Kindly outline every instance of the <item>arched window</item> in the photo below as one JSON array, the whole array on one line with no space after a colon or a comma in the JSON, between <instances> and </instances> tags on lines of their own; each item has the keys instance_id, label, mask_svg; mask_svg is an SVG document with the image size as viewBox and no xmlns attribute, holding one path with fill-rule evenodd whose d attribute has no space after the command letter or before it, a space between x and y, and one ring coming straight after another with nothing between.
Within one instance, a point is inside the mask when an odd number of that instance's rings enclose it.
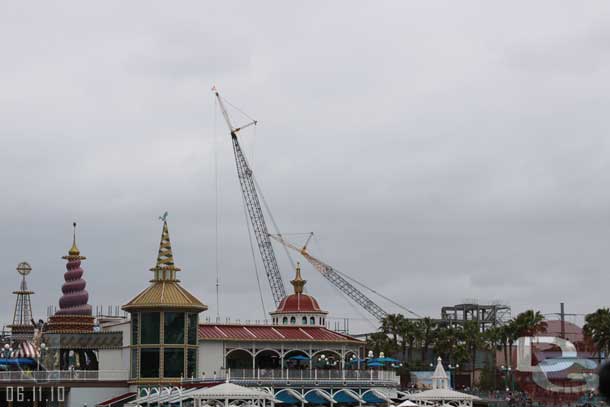
<instances>
[{"instance_id":1,"label":"arched window","mask_svg":"<svg viewBox=\"0 0 610 407\"><path fill-rule=\"evenodd\" d=\"M307 325L307 317L303 316L305 317L302 317L302 325Z\"/></svg>"},{"instance_id":2,"label":"arched window","mask_svg":"<svg viewBox=\"0 0 610 407\"><path fill-rule=\"evenodd\" d=\"M290 318L290 322L292 325L296 324L296 319L294 316Z\"/></svg>"},{"instance_id":3,"label":"arched window","mask_svg":"<svg viewBox=\"0 0 610 407\"><path fill-rule=\"evenodd\" d=\"M311 325L315 325L315 317L310 317L310 323Z\"/></svg>"},{"instance_id":4,"label":"arched window","mask_svg":"<svg viewBox=\"0 0 610 407\"><path fill-rule=\"evenodd\" d=\"M288 318L287 317L283 317L283 323L285 326L288 322Z\"/></svg>"}]
</instances>

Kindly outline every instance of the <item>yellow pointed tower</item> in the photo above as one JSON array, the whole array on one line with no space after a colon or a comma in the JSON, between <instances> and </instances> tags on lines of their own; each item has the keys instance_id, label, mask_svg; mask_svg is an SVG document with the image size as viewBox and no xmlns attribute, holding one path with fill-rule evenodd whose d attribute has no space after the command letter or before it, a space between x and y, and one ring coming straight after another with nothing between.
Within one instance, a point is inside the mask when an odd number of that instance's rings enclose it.
<instances>
[{"instance_id":1,"label":"yellow pointed tower","mask_svg":"<svg viewBox=\"0 0 610 407\"><path fill-rule=\"evenodd\" d=\"M131 313L131 354L130 381L135 384L172 383L179 381L181 377L197 377L198 327L198 313L207 310L206 306L179 284L175 273L181 270L175 266L167 222L167 212L161 219L163 223L161 239L156 264L152 269L153 277L149 286L121 308Z\"/></svg>"},{"instance_id":2,"label":"yellow pointed tower","mask_svg":"<svg viewBox=\"0 0 610 407\"><path fill-rule=\"evenodd\" d=\"M164 220L160 245L156 265L150 270L154 272L154 277L152 281L180 281L176 279L176 272L181 270L174 265L172 249L169 234L167 222L168 221Z\"/></svg>"}]
</instances>

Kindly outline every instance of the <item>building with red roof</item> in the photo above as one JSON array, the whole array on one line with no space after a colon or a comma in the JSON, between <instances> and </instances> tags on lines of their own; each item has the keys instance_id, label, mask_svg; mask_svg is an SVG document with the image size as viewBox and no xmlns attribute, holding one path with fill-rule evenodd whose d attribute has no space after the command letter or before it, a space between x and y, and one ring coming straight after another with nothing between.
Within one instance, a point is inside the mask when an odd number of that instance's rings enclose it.
<instances>
[{"instance_id":1,"label":"building with red roof","mask_svg":"<svg viewBox=\"0 0 610 407\"><path fill-rule=\"evenodd\" d=\"M294 293L286 296L281 301L277 309L270 313L274 325L311 326L325 326L328 312L321 309L316 299L312 296L304 293L304 287L307 281L302 278L301 273L300 264L297 263L295 280L290 281L294 288Z\"/></svg>"},{"instance_id":2,"label":"building with red roof","mask_svg":"<svg viewBox=\"0 0 610 407\"><path fill-rule=\"evenodd\" d=\"M282 299L277 309L270 313L273 325L262 325L209 323L201 324L198 332L200 347L199 371L209 374L227 369L249 369L253 371L260 369L283 369L292 367L313 369L331 367L342 368L361 358L363 354L364 342L347 335L326 328L327 311L322 310L317 300L312 296L304 293L305 280L301 276L300 265L297 265L295 278L291 282L295 291Z\"/></svg>"}]
</instances>

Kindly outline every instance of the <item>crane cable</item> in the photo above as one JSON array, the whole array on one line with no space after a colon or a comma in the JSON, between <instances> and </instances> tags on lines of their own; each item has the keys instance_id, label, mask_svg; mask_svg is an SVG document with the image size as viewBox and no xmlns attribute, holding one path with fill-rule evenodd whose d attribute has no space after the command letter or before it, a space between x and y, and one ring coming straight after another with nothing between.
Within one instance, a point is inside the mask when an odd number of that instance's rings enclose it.
<instances>
[{"instance_id":1,"label":"crane cable","mask_svg":"<svg viewBox=\"0 0 610 407\"><path fill-rule=\"evenodd\" d=\"M246 226L247 226L251 255L254 267L261 303L262 308L263 312L263 320L266 319L267 314L265 308L264 299L257 263L252 238L252 234L247 211L245 198L242 197L243 206Z\"/></svg>"},{"instance_id":2,"label":"crane cable","mask_svg":"<svg viewBox=\"0 0 610 407\"><path fill-rule=\"evenodd\" d=\"M262 192L262 190L256 179L253 172L251 176L255 185L256 192L259 196L271 221L275 234L280 235L281 237L281 233L270 210L269 206ZM222 100L250 120L256 122L258 121L247 114L247 113L232 103L228 100L222 96ZM284 248L285 253L289 260L293 270L296 269L295 263L290 253L286 247ZM252 166L252 163L249 164Z\"/></svg>"},{"instance_id":3,"label":"crane cable","mask_svg":"<svg viewBox=\"0 0 610 407\"><path fill-rule=\"evenodd\" d=\"M252 238L252 234L247 211L247 205L244 197L242 194L242 201L245 219L246 223L251 254L259 292L263 314L263 321L267 316L262 288L260 281L260 279ZM216 202L216 238L217 242L216 247L216 255L217 259L216 264L217 282L216 280L217 302L217 309L219 309L218 290L219 292L218 263L218 188L218 166L217 153L215 148L215 157L216 185L216 193L217 197ZM254 122L254 120L242 110L237 107L224 98L223 99L226 103ZM218 103L215 97L214 131L216 136L216 128ZM217 318L219 318L219 314L217 310ZM216 145L216 138L215 136L215 147Z\"/></svg>"},{"instance_id":4,"label":"crane cable","mask_svg":"<svg viewBox=\"0 0 610 407\"><path fill-rule=\"evenodd\" d=\"M386 296L373 289L362 283L350 276L340 271L335 268L332 269L343 277L355 283L365 289L375 294L391 303L396 306L402 309L419 318L423 318L421 315L400 304ZM321 246L315 233L313 240L314 240L319 251L321 251Z\"/></svg>"},{"instance_id":5,"label":"crane cable","mask_svg":"<svg viewBox=\"0 0 610 407\"><path fill-rule=\"evenodd\" d=\"M255 176L252 173L252 178L254 182L257 192L260 197L264 207L268 215L274 229L275 234L279 235L281 237L282 235L269 208L269 207ZM282 245L283 249L291 264L293 270L297 269L295 263L288 249L285 245Z\"/></svg>"},{"instance_id":6,"label":"crane cable","mask_svg":"<svg viewBox=\"0 0 610 407\"><path fill-rule=\"evenodd\" d=\"M218 320L220 317L219 280L219 180L218 157L217 123L218 107L218 103L216 99L214 99L213 137L214 145L214 155L215 195L215 263L216 285L216 316Z\"/></svg>"},{"instance_id":7,"label":"crane cable","mask_svg":"<svg viewBox=\"0 0 610 407\"><path fill-rule=\"evenodd\" d=\"M338 270L333 268L333 270L345 278L357 284L373 293L386 300L394 305L411 314L419 318L423 318L423 316L408 308L398 303L390 298L371 288L358 281L346 274Z\"/></svg>"}]
</instances>

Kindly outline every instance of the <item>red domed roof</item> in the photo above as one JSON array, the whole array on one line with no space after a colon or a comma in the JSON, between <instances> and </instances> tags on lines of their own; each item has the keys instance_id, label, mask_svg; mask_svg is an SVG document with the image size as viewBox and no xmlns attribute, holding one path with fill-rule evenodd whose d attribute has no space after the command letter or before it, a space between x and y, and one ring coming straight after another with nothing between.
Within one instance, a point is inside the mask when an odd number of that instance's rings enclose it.
<instances>
[{"instance_id":1,"label":"red domed roof","mask_svg":"<svg viewBox=\"0 0 610 407\"><path fill-rule=\"evenodd\" d=\"M316 299L309 295L303 293L304 285L306 284L306 280L302 279L301 275L300 264L297 263L295 280L290 281L294 288L294 293L286 296L281 301L276 311L275 311L270 314L285 313L311 313L311 312L327 314L327 311L322 311Z\"/></svg>"},{"instance_id":2,"label":"red domed roof","mask_svg":"<svg viewBox=\"0 0 610 407\"><path fill-rule=\"evenodd\" d=\"M283 298L278 307L273 313L309 313L313 312L318 313L327 313L326 311L322 311L316 299L309 295L300 293L296 293L287 296Z\"/></svg>"}]
</instances>

